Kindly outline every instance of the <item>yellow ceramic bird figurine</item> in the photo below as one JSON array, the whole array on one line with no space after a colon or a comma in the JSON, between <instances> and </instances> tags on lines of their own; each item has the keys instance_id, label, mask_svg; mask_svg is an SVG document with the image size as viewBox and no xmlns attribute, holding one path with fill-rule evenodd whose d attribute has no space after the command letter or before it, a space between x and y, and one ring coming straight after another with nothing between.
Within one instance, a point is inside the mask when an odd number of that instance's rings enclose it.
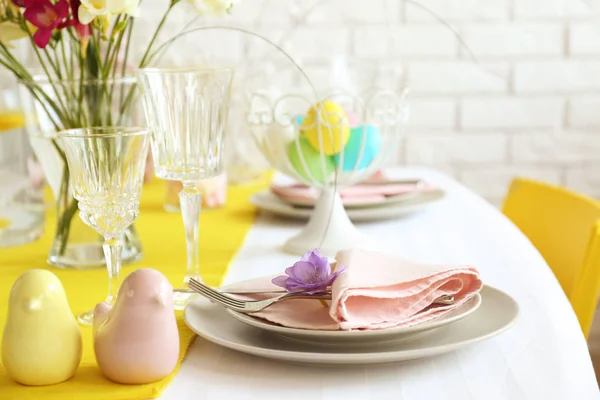
<instances>
[{"instance_id":1,"label":"yellow ceramic bird figurine","mask_svg":"<svg viewBox=\"0 0 600 400\"><path fill-rule=\"evenodd\" d=\"M22 274L15 282L10 293L8 315L2 342L2 361L8 375L15 381L25 385L49 385L59 383L69 379L75 374L81 360L82 352L82 339L78 325L69 307L65 292L59 279L52 273L46 270L34 269Z\"/></svg>"}]
</instances>

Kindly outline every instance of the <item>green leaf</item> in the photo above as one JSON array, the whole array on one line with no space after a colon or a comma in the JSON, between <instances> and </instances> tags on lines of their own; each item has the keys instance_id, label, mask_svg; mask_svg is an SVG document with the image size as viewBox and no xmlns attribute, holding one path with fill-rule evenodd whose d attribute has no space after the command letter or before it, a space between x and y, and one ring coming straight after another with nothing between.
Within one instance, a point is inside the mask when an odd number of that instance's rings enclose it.
<instances>
[{"instance_id":1,"label":"green leaf","mask_svg":"<svg viewBox=\"0 0 600 400\"><path fill-rule=\"evenodd\" d=\"M85 58L86 69L89 78L93 79L97 79L99 76L99 67L97 58L95 52L95 48L96 44L94 42L90 42L87 51L86 60Z\"/></svg>"},{"instance_id":2,"label":"green leaf","mask_svg":"<svg viewBox=\"0 0 600 400\"><path fill-rule=\"evenodd\" d=\"M129 20L124 20L120 22L114 27L114 28L112 32L113 37L118 33L122 31L126 28L128 21Z\"/></svg>"}]
</instances>

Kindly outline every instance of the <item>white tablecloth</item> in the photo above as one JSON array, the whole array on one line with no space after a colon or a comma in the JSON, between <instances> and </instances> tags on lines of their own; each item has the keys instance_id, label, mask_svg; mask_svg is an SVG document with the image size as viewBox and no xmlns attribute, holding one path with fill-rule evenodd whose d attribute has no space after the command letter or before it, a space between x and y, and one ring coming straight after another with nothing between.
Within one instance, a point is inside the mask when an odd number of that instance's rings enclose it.
<instances>
[{"instance_id":1,"label":"white tablecloth","mask_svg":"<svg viewBox=\"0 0 600 400\"><path fill-rule=\"evenodd\" d=\"M480 268L484 282L508 293L517 300L521 308L521 318L513 328L491 339L445 355L391 365L340 368L290 364L243 354L219 347L201 338L196 338L175 380L163 393L161 399L344 399L393 399L398 400L443 399L577 400L600 399L600 394L586 345L575 315L553 274L543 259L526 238L499 211L459 183L434 171L414 169L395 172L408 177L422 176L448 192L445 199L423 211L402 219L358 225L362 231L381 242L389 251L416 260L441 263L469 263ZM263 214L257 219L226 277L227 283L280 272L298 258L280 252L281 243L303 226L301 222L291 222Z\"/></svg>"}]
</instances>

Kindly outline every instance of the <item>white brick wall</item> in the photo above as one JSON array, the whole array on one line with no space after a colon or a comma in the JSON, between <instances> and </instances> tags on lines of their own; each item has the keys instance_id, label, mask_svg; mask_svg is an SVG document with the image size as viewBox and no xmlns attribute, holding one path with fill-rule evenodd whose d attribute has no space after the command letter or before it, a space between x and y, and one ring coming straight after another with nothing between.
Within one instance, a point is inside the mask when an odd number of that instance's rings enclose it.
<instances>
[{"instance_id":1,"label":"white brick wall","mask_svg":"<svg viewBox=\"0 0 600 400\"><path fill-rule=\"evenodd\" d=\"M550 133L546 132L529 134L527 133L517 134L512 137L511 152L514 161L518 162L533 163L546 163L560 165L564 165L577 164L583 162L592 162L599 159L600 151L600 135L593 133L567 132Z\"/></svg>"},{"instance_id":2,"label":"white brick wall","mask_svg":"<svg viewBox=\"0 0 600 400\"><path fill-rule=\"evenodd\" d=\"M474 168L461 170L460 177L463 183L469 186L494 203L499 205L506 192L511 180L515 176L523 176L544 181L553 184L562 184L562 174L560 168L552 166L506 165L490 165L486 167L478 166Z\"/></svg>"},{"instance_id":3,"label":"white brick wall","mask_svg":"<svg viewBox=\"0 0 600 400\"><path fill-rule=\"evenodd\" d=\"M593 93L600 89L600 61L564 60L553 60L549 61L517 62L514 68L514 85L516 93L570 93L574 92Z\"/></svg>"},{"instance_id":4,"label":"white brick wall","mask_svg":"<svg viewBox=\"0 0 600 400\"><path fill-rule=\"evenodd\" d=\"M558 97L525 98L504 96L500 97L474 97L463 100L460 109L460 116L462 127L467 129L474 128L480 129L487 128L496 129L543 128L560 129L563 123L564 115L564 101Z\"/></svg>"},{"instance_id":5,"label":"white brick wall","mask_svg":"<svg viewBox=\"0 0 600 400\"><path fill-rule=\"evenodd\" d=\"M426 164L430 165L443 164L468 165L491 163L495 162L500 163L505 162L507 158L507 138L505 134L488 132L484 133L460 133L454 132L434 134L413 131L407 141L407 162L411 164Z\"/></svg>"},{"instance_id":6,"label":"white brick wall","mask_svg":"<svg viewBox=\"0 0 600 400\"><path fill-rule=\"evenodd\" d=\"M570 187L581 192L589 194L600 198L600 174L597 173L600 169L600 163L593 163L588 165L571 167L566 169L566 184Z\"/></svg>"},{"instance_id":7,"label":"white brick wall","mask_svg":"<svg viewBox=\"0 0 600 400\"><path fill-rule=\"evenodd\" d=\"M545 56L561 56L564 48L564 29L561 23L526 23L518 24L512 23L488 24L479 24L467 25L460 31L463 38L477 57L495 57L518 56L530 57Z\"/></svg>"},{"instance_id":8,"label":"white brick wall","mask_svg":"<svg viewBox=\"0 0 600 400\"><path fill-rule=\"evenodd\" d=\"M511 0L462 0L458 1L450 0L422 0L417 2L430 9L446 20L451 22L460 21L486 21L503 20L508 19L510 10L510 4ZM405 4L406 18L408 21L425 22L435 22L434 18L420 7L410 3Z\"/></svg>"},{"instance_id":9,"label":"white brick wall","mask_svg":"<svg viewBox=\"0 0 600 400\"><path fill-rule=\"evenodd\" d=\"M411 101L410 115L411 127L416 128L429 128L452 129L456 126L457 114L457 103L451 99L429 99L417 98Z\"/></svg>"},{"instance_id":10,"label":"white brick wall","mask_svg":"<svg viewBox=\"0 0 600 400\"><path fill-rule=\"evenodd\" d=\"M576 128L589 128L597 131L600 127L600 96L591 95L589 96L581 96L575 97L569 100L568 113L568 126Z\"/></svg>"},{"instance_id":11,"label":"white brick wall","mask_svg":"<svg viewBox=\"0 0 600 400\"><path fill-rule=\"evenodd\" d=\"M361 26L355 29L353 38L356 57L413 57L428 57L432 58L455 57L458 52L458 44L456 38L448 33L448 30L439 26L411 26L386 28L380 25Z\"/></svg>"},{"instance_id":12,"label":"white brick wall","mask_svg":"<svg viewBox=\"0 0 600 400\"><path fill-rule=\"evenodd\" d=\"M572 18L594 18L599 12L597 0L514 0L514 14L517 19L535 19L550 18L558 20Z\"/></svg>"},{"instance_id":13,"label":"white brick wall","mask_svg":"<svg viewBox=\"0 0 600 400\"><path fill-rule=\"evenodd\" d=\"M329 24L333 23L362 24L366 23L383 24L388 21L392 22L396 21L401 10L402 2L397 0L372 0L355 2L349 7L346 6L348 0L331 0L320 2L323 3L314 8L314 11L309 14L306 20L310 23L314 23ZM316 4L316 1L310 1L309 4ZM280 1L282 5L290 2Z\"/></svg>"},{"instance_id":14,"label":"white brick wall","mask_svg":"<svg viewBox=\"0 0 600 400\"><path fill-rule=\"evenodd\" d=\"M396 157L399 162L434 166L453 175L499 205L512 176L522 175L567 186L600 197L600 0L415 0L449 22L476 55L477 62L472 60L469 53L452 33L421 7L401 0L241 0L227 20L209 18L199 24L232 24L256 31L275 41L287 36L285 47L304 67L319 88L331 81L330 65L333 56L341 55L351 62L374 67L384 64L393 66L411 90L412 118L405 144ZM176 56L179 62L215 55L224 58L247 60L249 49L237 38L216 36L208 41L220 44L217 48L190 37L185 49ZM166 5L165 0L144 0L136 38L148 40L148 27L155 25ZM179 10L168 24L169 35L178 30L193 16L185 10Z\"/></svg>"},{"instance_id":15,"label":"white brick wall","mask_svg":"<svg viewBox=\"0 0 600 400\"><path fill-rule=\"evenodd\" d=\"M595 23L586 22L584 23L573 23L570 28L569 43L569 50L571 55L579 56L594 55L600 55L600 31L600 27L597 22Z\"/></svg>"},{"instance_id":16,"label":"white brick wall","mask_svg":"<svg viewBox=\"0 0 600 400\"><path fill-rule=\"evenodd\" d=\"M431 94L436 95L455 94L453 95L484 93L506 93L508 87L509 65L505 63L485 64L480 66L468 61L446 61L430 62L413 62L408 65L408 83L412 93L419 94Z\"/></svg>"}]
</instances>

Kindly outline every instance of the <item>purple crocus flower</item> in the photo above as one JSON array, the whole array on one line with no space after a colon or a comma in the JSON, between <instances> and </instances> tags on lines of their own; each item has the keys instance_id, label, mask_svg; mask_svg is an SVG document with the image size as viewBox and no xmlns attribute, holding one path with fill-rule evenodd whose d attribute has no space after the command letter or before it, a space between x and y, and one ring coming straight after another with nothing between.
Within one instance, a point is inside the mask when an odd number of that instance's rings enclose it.
<instances>
[{"instance_id":1,"label":"purple crocus flower","mask_svg":"<svg viewBox=\"0 0 600 400\"><path fill-rule=\"evenodd\" d=\"M283 288L288 292L312 294L320 293L326 291L328 287L332 285L339 275L344 272L346 265L341 265L332 273L330 265L326 257L323 257L318 249L314 250L303 255L300 261L285 270L285 274L272 279L272 283Z\"/></svg>"}]
</instances>

